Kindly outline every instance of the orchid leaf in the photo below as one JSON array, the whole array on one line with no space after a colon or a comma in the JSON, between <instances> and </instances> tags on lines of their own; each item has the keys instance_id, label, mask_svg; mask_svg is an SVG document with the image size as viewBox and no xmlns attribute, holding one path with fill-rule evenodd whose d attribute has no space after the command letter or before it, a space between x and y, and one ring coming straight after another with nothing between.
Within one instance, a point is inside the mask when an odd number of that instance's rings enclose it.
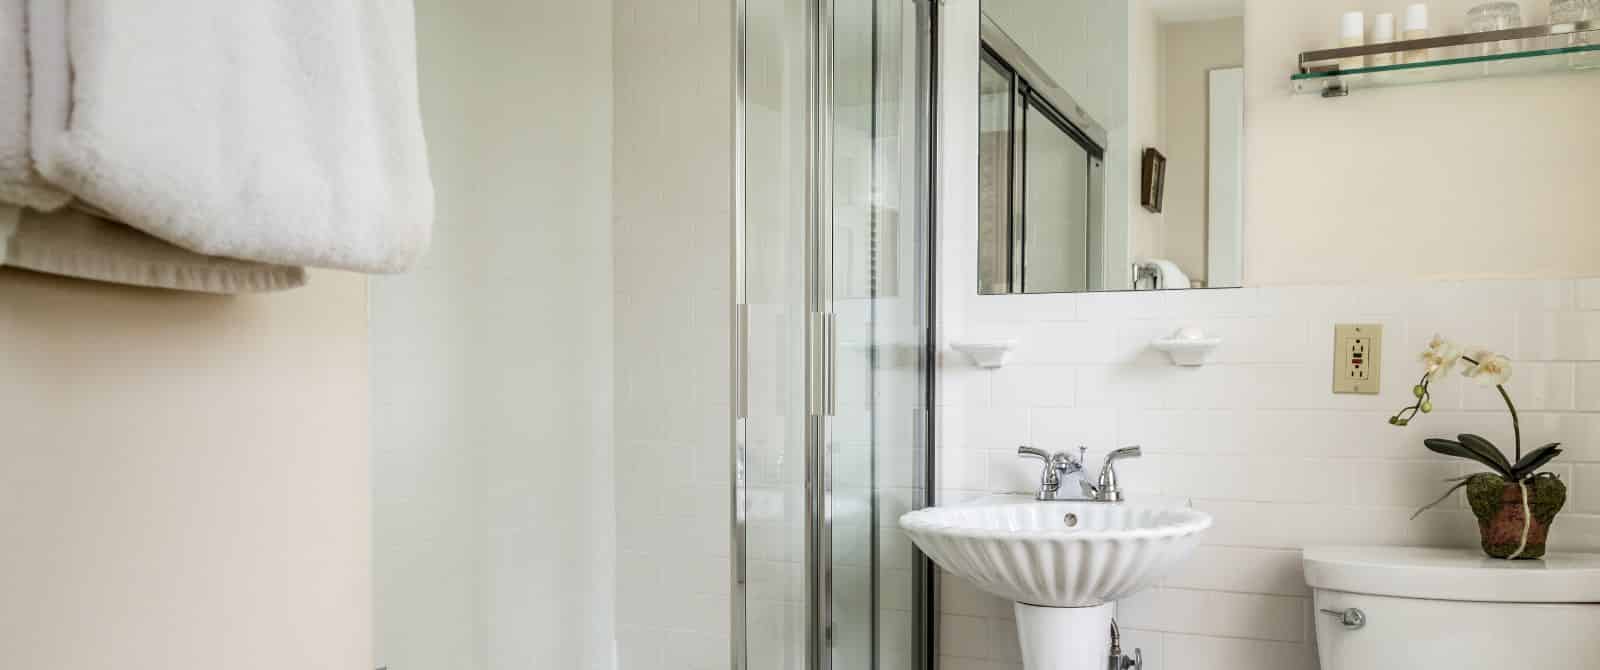
<instances>
[{"instance_id":1,"label":"orchid leaf","mask_svg":"<svg viewBox=\"0 0 1600 670\"><path fill-rule=\"evenodd\" d=\"M1512 481L1521 481L1538 470L1542 466L1562 453L1559 443L1553 443L1541 447L1526 454L1512 469Z\"/></svg>"},{"instance_id":2,"label":"orchid leaf","mask_svg":"<svg viewBox=\"0 0 1600 670\"><path fill-rule=\"evenodd\" d=\"M1476 435L1462 434L1458 438L1462 446L1498 464L1497 471L1509 476L1513 468L1502 451L1486 439Z\"/></svg>"},{"instance_id":3,"label":"orchid leaf","mask_svg":"<svg viewBox=\"0 0 1600 670\"><path fill-rule=\"evenodd\" d=\"M1474 451L1455 441L1433 438L1424 441L1425 446L1430 450L1441 454L1475 461L1505 476L1510 476L1509 468L1500 464L1503 458L1499 462L1485 454Z\"/></svg>"}]
</instances>

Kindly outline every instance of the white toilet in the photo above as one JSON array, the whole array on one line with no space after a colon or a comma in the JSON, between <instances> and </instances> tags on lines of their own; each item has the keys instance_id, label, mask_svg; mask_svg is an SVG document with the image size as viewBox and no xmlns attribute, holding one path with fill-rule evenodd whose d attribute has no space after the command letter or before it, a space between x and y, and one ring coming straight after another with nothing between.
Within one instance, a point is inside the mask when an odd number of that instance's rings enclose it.
<instances>
[{"instance_id":1,"label":"white toilet","mask_svg":"<svg viewBox=\"0 0 1600 670\"><path fill-rule=\"evenodd\" d=\"M1506 561L1486 558L1476 549L1428 549L1393 547L1325 547L1304 550L1306 583L1313 589L1317 639L1321 670L1502 670L1506 668L1600 668L1600 554L1551 554L1541 561Z\"/></svg>"}]
</instances>

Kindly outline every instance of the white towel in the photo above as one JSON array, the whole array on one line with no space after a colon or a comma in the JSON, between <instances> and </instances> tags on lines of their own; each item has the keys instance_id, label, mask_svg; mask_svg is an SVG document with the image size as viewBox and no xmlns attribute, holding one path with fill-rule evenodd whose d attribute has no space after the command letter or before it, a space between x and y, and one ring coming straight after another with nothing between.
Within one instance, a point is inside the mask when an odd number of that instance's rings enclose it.
<instances>
[{"instance_id":1,"label":"white towel","mask_svg":"<svg viewBox=\"0 0 1600 670\"><path fill-rule=\"evenodd\" d=\"M63 206L72 200L71 195L54 187L35 172L29 127L31 75L23 37L27 32L24 0L0 0L0 265L65 276L141 286L213 293L263 292L296 288L306 282L304 269L205 256L172 245L117 223Z\"/></svg>"},{"instance_id":2,"label":"white towel","mask_svg":"<svg viewBox=\"0 0 1600 670\"><path fill-rule=\"evenodd\" d=\"M1165 259L1150 259L1141 261L1141 265L1154 270L1155 284L1152 288L1163 290L1180 290L1193 288L1191 280L1179 267L1175 262Z\"/></svg>"},{"instance_id":3,"label":"white towel","mask_svg":"<svg viewBox=\"0 0 1600 670\"><path fill-rule=\"evenodd\" d=\"M29 73L26 49L26 0L0 0L0 201L47 211L61 207L70 200L70 195L48 184L34 170L30 149L29 128Z\"/></svg>"},{"instance_id":4,"label":"white towel","mask_svg":"<svg viewBox=\"0 0 1600 670\"><path fill-rule=\"evenodd\" d=\"M426 248L434 213L416 86L414 18L410 1L314 2L289 0L29 0L28 24L33 73L32 134L35 165L44 177L117 220L201 254L287 265L310 265L371 272L397 272L408 268Z\"/></svg>"},{"instance_id":5,"label":"white towel","mask_svg":"<svg viewBox=\"0 0 1600 670\"><path fill-rule=\"evenodd\" d=\"M9 223L9 240L0 240L0 258L5 266L71 277L138 286L220 294L254 293L285 290L304 286L307 275L302 268L204 256L173 246L129 227L68 208L52 213L39 213L0 204L0 238L4 238Z\"/></svg>"}]
</instances>

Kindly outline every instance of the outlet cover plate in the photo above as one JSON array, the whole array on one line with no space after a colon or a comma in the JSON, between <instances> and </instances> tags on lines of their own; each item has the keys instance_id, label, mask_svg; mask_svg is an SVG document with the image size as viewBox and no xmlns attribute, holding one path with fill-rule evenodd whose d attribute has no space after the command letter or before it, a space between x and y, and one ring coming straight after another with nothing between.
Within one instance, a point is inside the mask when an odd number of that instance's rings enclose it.
<instances>
[{"instance_id":1,"label":"outlet cover plate","mask_svg":"<svg viewBox=\"0 0 1600 670\"><path fill-rule=\"evenodd\" d=\"M1358 394L1375 395L1380 393L1383 331L1382 324L1337 324L1335 328L1333 378L1333 392L1337 394Z\"/></svg>"}]
</instances>

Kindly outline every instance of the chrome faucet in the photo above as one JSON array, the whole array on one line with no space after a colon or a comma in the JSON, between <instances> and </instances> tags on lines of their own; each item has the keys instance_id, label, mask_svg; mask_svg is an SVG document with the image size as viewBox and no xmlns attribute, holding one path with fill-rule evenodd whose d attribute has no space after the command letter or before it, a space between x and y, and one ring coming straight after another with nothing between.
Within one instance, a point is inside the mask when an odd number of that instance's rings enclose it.
<instances>
[{"instance_id":1,"label":"chrome faucet","mask_svg":"<svg viewBox=\"0 0 1600 670\"><path fill-rule=\"evenodd\" d=\"M1018 450L1019 456L1038 458L1043 462L1044 466L1041 476L1039 491L1036 495L1036 501L1057 501L1063 477L1083 470L1081 458L1075 459L1063 451L1054 454L1029 446L1021 446Z\"/></svg>"},{"instance_id":2,"label":"chrome faucet","mask_svg":"<svg viewBox=\"0 0 1600 670\"><path fill-rule=\"evenodd\" d=\"M1140 446L1131 446L1114 450L1106 455L1096 483L1092 485L1082 480L1081 485L1084 495L1097 502L1122 502L1124 497L1118 484L1114 465L1116 461L1126 458L1135 458L1143 455Z\"/></svg>"}]
</instances>

